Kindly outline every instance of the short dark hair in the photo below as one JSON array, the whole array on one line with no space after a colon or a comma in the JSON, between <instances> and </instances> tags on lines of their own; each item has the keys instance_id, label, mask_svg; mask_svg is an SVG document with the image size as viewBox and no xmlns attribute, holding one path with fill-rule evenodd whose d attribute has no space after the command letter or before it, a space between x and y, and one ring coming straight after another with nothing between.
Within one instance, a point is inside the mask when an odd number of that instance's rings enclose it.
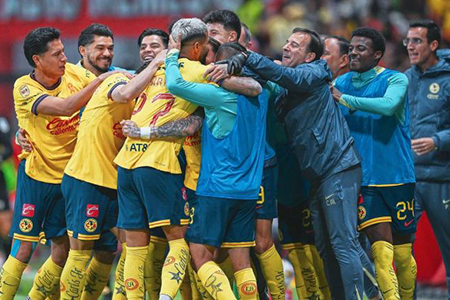
<instances>
[{"instance_id":1,"label":"short dark hair","mask_svg":"<svg viewBox=\"0 0 450 300\"><path fill-rule=\"evenodd\" d=\"M311 38L310 44L308 46L308 51L312 52L316 54L314 59L312 60L315 61L320 59L320 58L323 54L324 50L324 46L322 41L318 33L312 30L307 29L299 27L297 27L293 29L292 34L300 32L308 34Z\"/></svg>"},{"instance_id":2,"label":"short dark hair","mask_svg":"<svg viewBox=\"0 0 450 300\"><path fill-rule=\"evenodd\" d=\"M223 25L225 29L229 31L231 30L236 32L237 34L237 41L240 37L241 29L241 23L239 17L234 12L227 10L216 10L208 13L203 19L203 20L206 24L211 23L219 23Z\"/></svg>"},{"instance_id":3,"label":"short dark hair","mask_svg":"<svg viewBox=\"0 0 450 300\"><path fill-rule=\"evenodd\" d=\"M434 21L430 20L417 20L410 23L409 28L411 28L422 27L427 28L427 39L428 43L430 43L435 40L438 41L439 45L441 44L441 32L440 28Z\"/></svg>"},{"instance_id":4,"label":"short dark hair","mask_svg":"<svg viewBox=\"0 0 450 300\"><path fill-rule=\"evenodd\" d=\"M372 41L373 50L376 52L376 51L380 51L382 54L380 58L384 55L385 49L385 44L386 42L384 36L378 31L372 28L366 27L362 27L355 29L352 33L352 38L356 36L365 37L371 39Z\"/></svg>"},{"instance_id":5,"label":"short dark hair","mask_svg":"<svg viewBox=\"0 0 450 300\"><path fill-rule=\"evenodd\" d=\"M249 28L245 23L241 22L241 25L244 30L245 34L245 41L244 39L245 44L248 44L251 40L252 36L251 32Z\"/></svg>"},{"instance_id":6,"label":"short dark hair","mask_svg":"<svg viewBox=\"0 0 450 300\"><path fill-rule=\"evenodd\" d=\"M350 43L348 40L341 36L332 35L324 39L336 39L338 42L340 54L341 56L347 54L348 54Z\"/></svg>"},{"instance_id":7,"label":"short dark hair","mask_svg":"<svg viewBox=\"0 0 450 300\"><path fill-rule=\"evenodd\" d=\"M151 28L147 28L149 29L145 29L141 34L138 39L138 43L139 47L141 46L143 38L147 36L156 35L160 37L165 48L169 47L168 46L169 39L169 35L164 31L159 29Z\"/></svg>"},{"instance_id":8,"label":"short dark hair","mask_svg":"<svg viewBox=\"0 0 450 300\"><path fill-rule=\"evenodd\" d=\"M33 55L39 55L46 52L48 49L48 43L57 39L60 39L60 32L58 29L49 27L40 27L29 32L25 38L23 47L25 56L29 64L35 69L36 65L32 59Z\"/></svg>"},{"instance_id":9,"label":"short dark hair","mask_svg":"<svg viewBox=\"0 0 450 300\"><path fill-rule=\"evenodd\" d=\"M245 47L240 44L236 42L231 42L229 43L225 43L220 46L216 54L216 57L220 57L220 59L226 59L236 54L247 51Z\"/></svg>"},{"instance_id":10,"label":"short dark hair","mask_svg":"<svg viewBox=\"0 0 450 300\"><path fill-rule=\"evenodd\" d=\"M86 46L90 44L94 41L95 36L99 36L110 37L114 41L114 37L112 31L105 25L97 23L93 23L82 31L78 39L78 47L82 46Z\"/></svg>"}]
</instances>

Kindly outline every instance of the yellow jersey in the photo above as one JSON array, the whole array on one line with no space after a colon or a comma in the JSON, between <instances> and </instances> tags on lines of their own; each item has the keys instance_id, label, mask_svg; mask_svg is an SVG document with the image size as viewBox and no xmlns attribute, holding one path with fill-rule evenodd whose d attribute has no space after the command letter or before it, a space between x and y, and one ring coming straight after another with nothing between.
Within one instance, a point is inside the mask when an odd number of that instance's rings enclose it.
<instances>
[{"instance_id":1,"label":"yellow jersey","mask_svg":"<svg viewBox=\"0 0 450 300\"><path fill-rule=\"evenodd\" d=\"M137 102L131 118L139 127L156 126L160 126L166 123L187 117L197 109L197 105L170 94L166 86L165 79L165 68L161 67L155 74L150 84L140 96ZM178 159L178 155L185 138L173 139L154 139L149 141L127 137L124 145L115 160L116 164L126 169L134 169L140 167L151 167L166 172L174 174L181 174L181 169ZM186 81L201 83L207 82L203 75L208 68L199 62L181 58L179 61L180 73Z\"/></svg>"},{"instance_id":2,"label":"yellow jersey","mask_svg":"<svg viewBox=\"0 0 450 300\"><path fill-rule=\"evenodd\" d=\"M201 134L198 130L194 135L186 137L183 145L183 149L185 153L186 160L186 164L184 184L186 187L194 191L195 191L197 186L200 169L201 159Z\"/></svg>"},{"instance_id":3,"label":"yellow jersey","mask_svg":"<svg viewBox=\"0 0 450 300\"><path fill-rule=\"evenodd\" d=\"M77 131L79 124L79 112L70 117L46 115L37 113L37 105L48 96L58 97L64 99L80 91L97 77L87 70L76 66L67 62L65 68L65 73L56 85L50 88L46 88L34 79L34 72L28 75L21 77L15 81L13 93L15 108L19 127L27 131L29 140L33 145L33 150L29 153L22 152L21 158L26 158L25 171L27 175L36 180L48 183L57 184L61 183L64 169L72 154L76 143Z\"/></svg>"},{"instance_id":4,"label":"yellow jersey","mask_svg":"<svg viewBox=\"0 0 450 300\"><path fill-rule=\"evenodd\" d=\"M129 79L121 73L117 73L110 76L97 88L82 114L78 135L78 138L73 155L70 160L65 169L65 173L70 176L96 185L113 189L117 189L117 167L113 162L125 140L125 136L122 133L120 122L125 119L130 119L134 106L134 100L127 103L119 103L114 101L110 98L112 90L120 85L128 83Z\"/></svg>"}]
</instances>

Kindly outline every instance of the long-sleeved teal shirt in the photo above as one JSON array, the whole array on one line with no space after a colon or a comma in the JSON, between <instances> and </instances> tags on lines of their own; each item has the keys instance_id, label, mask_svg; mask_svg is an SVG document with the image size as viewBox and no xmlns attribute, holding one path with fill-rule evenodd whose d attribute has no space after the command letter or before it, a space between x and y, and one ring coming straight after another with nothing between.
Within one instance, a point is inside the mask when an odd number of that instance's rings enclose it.
<instances>
[{"instance_id":1,"label":"long-sleeved teal shirt","mask_svg":"<svg viewBox=\"0 0 450 300\"><path fill-rule=\"evenodd\" d=\"M340 103L348 108L387 116L395 115L403 125L405 121L405 108L404 104L408 83L407 77L402 73L394 73L388 80L388 87L383 97L367 98L343 94L340 98ZM367 85L375 79L379 74L385 70L384 68L378 66L363 73L354 72L351 80L355 89L359 89Z\"/></svg>"},{"instance_id":2,"label":"long-sleeved teal shirt","mask_svg":"<svg viewBox=\"0 0 450 300\"><path fill-rule=\"evenodd\" d=\"M237 103L238 95L232 92L226 90L213 84L205 84L189 82L183 79L179 70L178 62L179 50L172 49L168 54L165 61L166 73L166 84L169 91L173 94L186 100L203 107L205 111L206 123L208 127L216 138L222 138L228 135L235 123L237 112Z\"/></svg>"}]
</instances>

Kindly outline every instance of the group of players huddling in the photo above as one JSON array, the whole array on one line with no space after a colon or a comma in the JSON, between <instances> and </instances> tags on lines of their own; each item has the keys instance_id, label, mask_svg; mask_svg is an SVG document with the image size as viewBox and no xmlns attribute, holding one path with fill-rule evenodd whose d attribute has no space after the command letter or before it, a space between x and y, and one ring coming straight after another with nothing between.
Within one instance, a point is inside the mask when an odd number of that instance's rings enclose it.
<instances>
[{"instance_id":1,"label":"group of players huddling","mask_svg":"<svg viewBox=\"0 0 450 300\"><path fill-rule=\"evenodd\" d=\"M143 64L135 73L112 66L114 41L112 32L105 25L93 24L81 33L78 43L81 60L77 65L68 63L58 29L45 27L32 30L24 40L24 53L34 71L16 81L14 88L15 108L20 128L18 138L22 148L12 229L12 251L0 272L0 299L13 299L37 243L51 241L51 255L37 273L27 299L98 299L108 281L118 243L123 247L116 270L113 299L174 299L179 290L183 299L236 299L232 287L234 281L240 299L261 299L250 253L254 254L272 299L286 299L282 260L274 245L271 232L273 219L278 217L280 240L295 270L296 291L300 299L362 299L364 292L369 299L413 299L417 268L412 252L412 242L416 227L414 212L414 160L409 129L408 78L405 74L377 66L385 51L384 37L372 28L359 28L353 32L351 43L339 37L322 38L312 30L295 28L283 49L282 61L274 61L247 49L251 42L251 32L232 11L212 11L202 19L180 19L170 27L170 35L159 29L147 29L139 36L140 58ZM408 47L427 43L435 56L438 43L423 40L433 24L423 21L412 24L405 42ZM413 151L426 153L428 143L413 143ZM365 252L371 250L374 261L374 267Z\"/></svg>"}]
</instances>

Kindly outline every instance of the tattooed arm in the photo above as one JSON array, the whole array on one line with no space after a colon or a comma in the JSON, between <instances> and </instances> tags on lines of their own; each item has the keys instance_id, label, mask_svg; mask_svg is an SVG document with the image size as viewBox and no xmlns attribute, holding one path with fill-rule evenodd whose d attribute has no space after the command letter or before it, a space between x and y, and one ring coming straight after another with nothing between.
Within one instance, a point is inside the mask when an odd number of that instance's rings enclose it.
<instances>
[{"instance_id":1,"label":"tattooed arm","mask_svg":"<svg viewBox=\"0 0 450 300\"><path fill-rule=\"evenodd\" d=\"M201 127L203 122L203 109L198 108L193 114L183 119L178 120L159 126L141 127L143 128L138 127L136 123L130 120L124 120L121 122L122 128L124 135L129 137L136 138L148 139L167 138L180 138L192 135L196 133Z\"/></svg>"}]
</instances>

